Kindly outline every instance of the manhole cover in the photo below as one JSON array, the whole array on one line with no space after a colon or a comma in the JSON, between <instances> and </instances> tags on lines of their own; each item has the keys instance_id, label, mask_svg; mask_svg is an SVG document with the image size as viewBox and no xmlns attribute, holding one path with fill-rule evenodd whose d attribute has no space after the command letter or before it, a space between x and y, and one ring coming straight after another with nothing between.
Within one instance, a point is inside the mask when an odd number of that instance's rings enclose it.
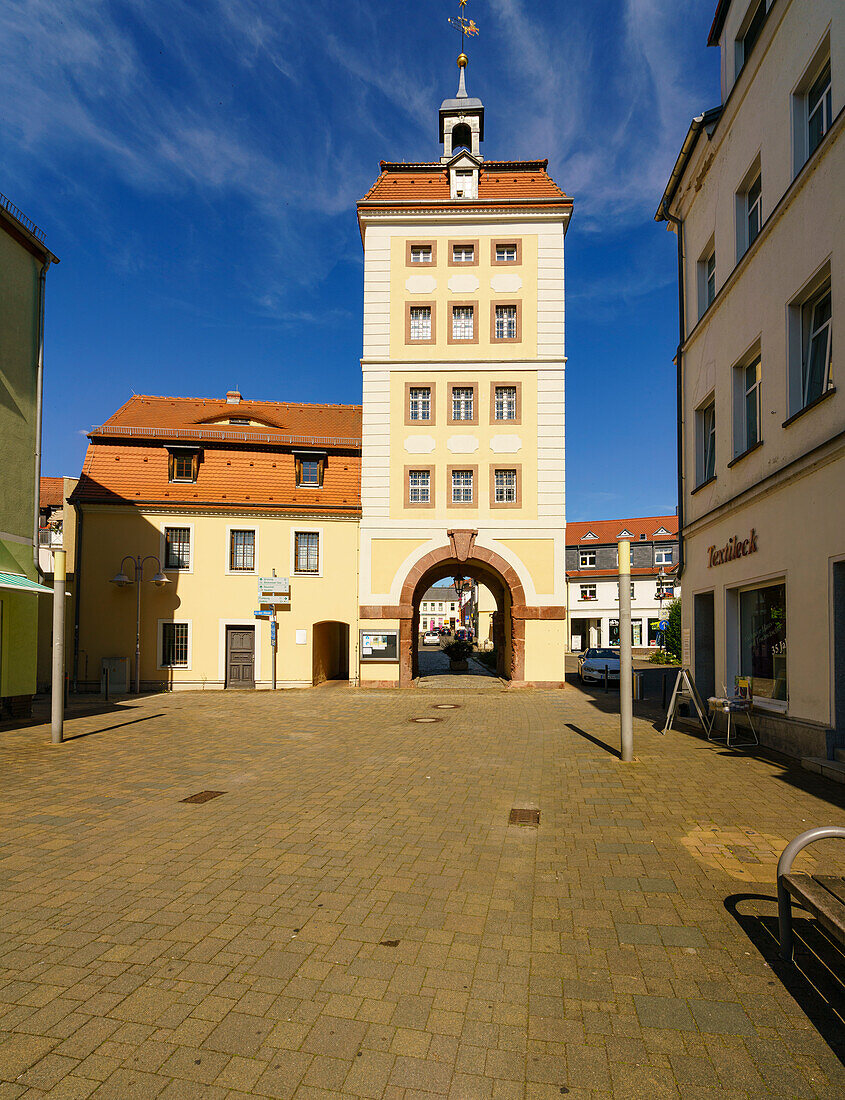
<instances>
[{"instance_id":1,"label":"manhole cover","mask_svg":"<svg viewBox=\"0 0 845 1100\"><path fill-rule=\"evenodd\" d=\"M461 709L459 704L444 703L442 704L435 704L434 709L444 710L457 709Z\"/></svg>"},{"instance_id":2,"label":"manhole cover","mask_svg":"<svg viewBox=\"0 0 845 1100\"><path fill-rule=\"evenodd\" d=\"M442 719L433 717L419 717L410 719L411 723L425 724L434 723L442 721Z\"/></svg>"},{"instance_id":3,"label":"manhole cover","mask_svg":"<svg viewBox=\"0 0 845 1100\"><path fill-rule=\"evenodd\" d=\"M221 791L202 791L181 800L182 803L201 804L221 796L227 792Z\"/></svg>"},{"instance_id":4,"label":"manhole cover","mask_svg":"<svg viewBox=\"0 0 845 1100\"><path fill-rule=\"evenodd\" d=\"M509 817L509 824L534 827L539 826L540 820L540 812L538 809L524 808L512 808Z\"/></svg>"}]
</instances>

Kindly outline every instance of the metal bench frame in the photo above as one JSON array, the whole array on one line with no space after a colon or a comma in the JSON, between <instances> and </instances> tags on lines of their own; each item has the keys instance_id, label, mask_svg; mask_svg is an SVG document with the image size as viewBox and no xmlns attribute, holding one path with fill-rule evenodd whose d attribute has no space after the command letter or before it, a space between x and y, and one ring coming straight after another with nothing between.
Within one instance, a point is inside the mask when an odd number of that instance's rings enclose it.
<instances>
[{"instance_id":1,"label":"metal bench frame","mask_svg":"<svg viewBox=\"0 0 845 1100\"><path fill-rule=\"evenodd\" d=\"M836 838L845 840L845 826L824 826L810 829L793 839L784 850L779 860L777 870L778 915L779 926L780 954L785 961L791 962L793 957L792 905L789 889L784 878L790 873L794 859L808 845L818 840ZM818 916L819 913L812 900L801 894L800 889L796 889L796 897ZM845 927L840 928L837 924L838 937L845 943Z\"/></svg>"}]
</instances>

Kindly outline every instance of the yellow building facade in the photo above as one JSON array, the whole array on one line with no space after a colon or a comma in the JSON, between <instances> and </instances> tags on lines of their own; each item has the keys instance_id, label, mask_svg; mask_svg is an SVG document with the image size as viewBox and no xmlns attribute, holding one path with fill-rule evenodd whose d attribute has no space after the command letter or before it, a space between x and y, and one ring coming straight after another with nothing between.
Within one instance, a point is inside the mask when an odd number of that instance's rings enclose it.
<instances>
[{"instance_id":1,"label":"yellow building facade","mask_svg":"<svg viewBox=\"0 0 845 1100\"><path fill-rule=\"evenodd\" d=\"M362 636L398 635L397 661L368 660L362 643L361 682L409 684L415 676L420 600L431 584L446 576L468 576L484 584L497 601L492 624L502 673L516 683L561 684L564 679L565 622L564 305L564 241L573 203L546 173L546 161L485 161L479 150L484 131L484 105L466 95L463 68L458 95L440 107L443 154L439 163L382 163L379 179L357 207L364 249L363 404L360 552L360 611Z\"/></svg>"}]
</instances>

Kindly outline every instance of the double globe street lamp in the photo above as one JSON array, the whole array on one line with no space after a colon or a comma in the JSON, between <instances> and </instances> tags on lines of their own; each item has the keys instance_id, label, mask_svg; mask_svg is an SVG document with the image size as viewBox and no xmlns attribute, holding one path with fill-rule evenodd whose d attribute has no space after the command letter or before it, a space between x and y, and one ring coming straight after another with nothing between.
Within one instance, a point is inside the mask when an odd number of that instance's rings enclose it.
<instances>
[{"instance_id":1,"label":"double globe street lamp","mask_svg":"<svg viewBox=\"0 0 845 1100\"><path fill-rule=\"evenodd\" d=\"M164 575L159 558L154 555L148 555L144 557L127 555L121 562L119 573L110 581L121 589L135 583L137 589L136 620L135 671L135 693L140 695L140 632L141 610L141 582L143 578L144 565L148 560L154 562L157 567L157 571L150 579L156 587L161 588L169 583L169 579ZM125 562L131 562L133 567L133 575L131 579L124 570Z\"/></svg>"}]
</instances>

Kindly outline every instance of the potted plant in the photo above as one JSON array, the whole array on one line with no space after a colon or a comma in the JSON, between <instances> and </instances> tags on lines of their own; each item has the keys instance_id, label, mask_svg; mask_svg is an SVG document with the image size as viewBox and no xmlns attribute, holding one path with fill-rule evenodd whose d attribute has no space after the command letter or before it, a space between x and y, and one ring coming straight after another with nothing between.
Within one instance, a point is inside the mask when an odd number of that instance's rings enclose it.
<instances>
[{"instance_id":1,"label":"potted plant","mask_svg":"<svg viewBox=\"0 0 845 1100\"><path fill-rule=\"evenodd\" d=\"M459 640L454 640L443 646L442 651L450 658L450 671L467 671L469 666L467 659L473 651L472 645L465 641Z\"/></svg>"}]
</instances>

